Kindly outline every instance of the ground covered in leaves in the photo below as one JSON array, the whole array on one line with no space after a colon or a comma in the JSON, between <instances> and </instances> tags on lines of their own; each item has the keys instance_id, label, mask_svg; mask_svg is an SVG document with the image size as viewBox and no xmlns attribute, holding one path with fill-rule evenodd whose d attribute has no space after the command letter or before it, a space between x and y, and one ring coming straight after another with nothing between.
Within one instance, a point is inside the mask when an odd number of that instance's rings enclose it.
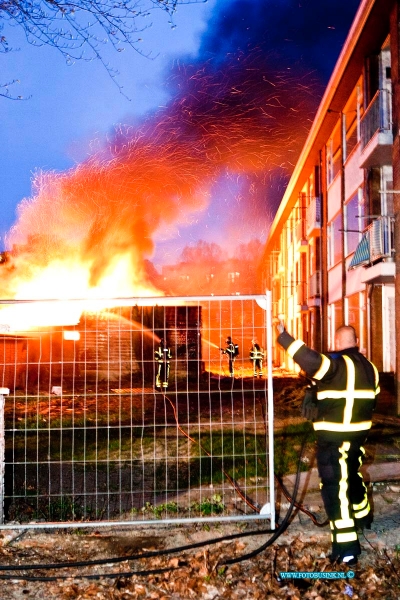
<instances>
[{"instance_id":1,"label":"ground covered in leaves","mask_svg":"<svg viewBox=\"0 0 400 600\"><path fill-rule=\"evenodd\" d=\"M332 566L326 557L329 551L329 532L326 528L311 535L308 530L301 534L297 526L291 535L289 527L285 534L259 552L272 537L272 533L260 533L266 529L266 524L182 525L167 526L160 523L159 527L104 531L43 532L26 531L3 533L0 549L2 582L0 596L2 600L22 598L115 599L156 599L161 600L200 599L205 600L274 598L278 599L367 598L400 599L400 564L396 548L386 548L380 544L363 543L363 554L359 564L351 569ZM310 574L298 579L284 579L289 572ZM187 546L202 543L206 545L191 548Z\"/></svg>"},{"instance_id":2,"label":"ground covered in leaves","mask_svg":"<svg viewBox=\"0 0 400 600\"><path fill-rule=\"evenodd\" d=\"M331 565L327 557L330 551L329 526L319 527L302 511L294 510L284 534L277 536L267 530L270 521L191 523L169 525L160 521L153 525L102 527L98 525L87 529L78 524L72 529L24 529L23 523L15 523L15 529L0 529L0 600L41 599L138 599L169 600L304 599L400 599L400 485L398 481L370 485L375 518L371 531L360 537L363 551L358 565L351 569ZM371 432L367 452L371 463L392 461L395 466L400 458L398 419L379 419ZM298 415L302 396L302 385L289 386L287 381L276 381L275 426L278 431L303 421ZM317 518L319 524L326 520L318 490L310 490L309 483L306 491L300 490L300 500ZM282 523L289 505L285 497L278 493L277 504L279 514L278 523ZM304 455L306 469L313 466L313 443ZM296 574L296 578L287 578L289 573ZM279 446L282 455L288 453Z\"/></svg>"}]
</instances>

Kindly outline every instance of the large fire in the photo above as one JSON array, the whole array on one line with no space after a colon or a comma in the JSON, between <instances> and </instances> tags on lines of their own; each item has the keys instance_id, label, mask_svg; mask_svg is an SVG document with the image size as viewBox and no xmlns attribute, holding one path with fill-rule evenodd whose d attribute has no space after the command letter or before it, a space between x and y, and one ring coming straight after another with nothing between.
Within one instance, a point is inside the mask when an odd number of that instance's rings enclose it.
<instances>
[{"instance_id":1,"label":"large fire","mask_svg":"<svg viewBox=\"0 0 400 600\"><path fill-rule=\"evenodd\" d=\"M159 291L135 279L130 256L118 256L115 260L110 260L108 267L94 287L90 285L90 267L67 257L63 260L55 260L45 267L34 270L30 278L16 278L13 282L15 293L13 300L18 301L1 307L0 312L0 321L3 331L26 331L40 326L65 325L76 325L82 312L107 308L123 304L125 299L134 296L142 297L160 295ZM34 302L23 302L27 300Z\"/></svg>"},{"instance_id":2,"label":"large fire","mask_svg":"<svg viewBox=\"0 0 400 600\"><path fill-rule=\"evenodd\" d=\"M156 239L169 229L177 231L188 223L190 216L208 206L213 185L223 177L242 176L259 177L262 182L267 173L290 162L290 152L295 152L301 142L300 129L305 132L304 120L312 104L312 95L302 82L286 79L278 72L266 74L242 56L227 69L216 70L210 65L197 72L178 72L177 79L180 92L171 104L139 127L122 126L82 164L64 173L38 173L33 182L33 198L23 200L19 206L17 222L8 235L7 243L12 253L12 260L2 271L0 298L19 302L0 306L0 326L5 330L24 330L41 325L77 323L82 306L66 300L85 299L85 308L90 309L88 302L117 298L161 295L146 276L145 262L153 256ZM229 211L237 210L237 223L242 226L246 219L246 204L233 199ZM41 303L42 299L59 301ZM263 197L261 207L269 200Z\"/></svg>"}]
</instances>

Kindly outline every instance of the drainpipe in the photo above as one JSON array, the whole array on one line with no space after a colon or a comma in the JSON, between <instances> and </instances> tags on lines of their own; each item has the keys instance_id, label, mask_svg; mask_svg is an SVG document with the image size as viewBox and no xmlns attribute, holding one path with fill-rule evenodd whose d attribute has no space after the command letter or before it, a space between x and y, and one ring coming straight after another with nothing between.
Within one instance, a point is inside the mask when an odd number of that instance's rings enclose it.
<instances>
[{"instance_id":1,"label":"drainpipe","mask_svg":"<svg viewBox=\"0 0 400 600\"><path fill-rule=\"evenodd\" d=\"M341 236L342 258L342 310L343 320L342 324L346 323L345 314L346 282L347 278L346 270L345 249L345 222L344 218L345 210L345 175L344 166L346 146L346 122L344 113L340 112L341 126L341 213L342 219ZM335 324L336 329L338 324Z\"/></svg>"},{"instance_id":2,"label":"drainpipe","mask_svg":"<svg viewBox=\"0 0 400 600\"><path fill-rule=\"evenodd\" d=\"M325 167L326 161L326 153L321 150L319 154L319 193L321 201L320 211L321 209L320 249L319 265L320 275L320 346L318 349L321 352L325 352L328 346L327 342L328 320L327 308L328 302L327 267L327 192L326 171Z\"/></svg>"},{"instance_id":3,"label":"drainpipe","mask_svg":"<svg viewBox=\"0 0 400 600\"><path fill-rule=\"evenodd\" d=\"M366 317L367 321L367 357L372 361L372 351L371 332L372 328L371 317L371 299L374 285L366 283L367 299L367 313Z\"/></svg>"},{"instance_id":4,"label":"drainpipe","mask_svg":"<svg viewBox=\"0 0 400 600\"><path fill-rule=\"evenodd\" d=\"M396 191L400 189L400 32L400 2L398 0L394 4L390 18L391 69L392 79L392 99L393 141L392 153L393 175L393 187ZM400 313L400 194L394 194L393 202L394 206L395 221L394 240L396 272L395 279L395 333L396 355L395 378L395 386L397 403L396 410L397 414L400 414Z\"/></svg>"}]
</instances>

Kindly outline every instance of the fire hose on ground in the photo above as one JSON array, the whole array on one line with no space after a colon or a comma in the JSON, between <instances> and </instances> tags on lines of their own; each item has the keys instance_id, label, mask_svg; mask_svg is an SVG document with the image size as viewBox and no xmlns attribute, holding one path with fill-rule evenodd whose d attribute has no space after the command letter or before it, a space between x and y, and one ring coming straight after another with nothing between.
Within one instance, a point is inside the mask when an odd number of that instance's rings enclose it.
<instances>
[{"instance_id":1,"label":"fire hose on ground","mask_svg":"<svg viewBox=\"0 0 400 600\"><path fill-rule=\"evenodd\" d=\"M305 433L299 456L293 493L291 496L280 479L275 473L275 478L287 500L291 503L281 523L274 530L268 529L263 529L256 531L242 532L168 549L153 551L148 551L138 554L82 561L70 561L44 564L16 565L0 565L0 580L51 581L62 579L70 579L72 575L58 575L46 577L42 576L15 575L16 571L54 570L104 565L164 556L172 554L178 554L206 546L250 536L272 534L266 542L252 552L236 557L222 561L219 565L220 567L227 566L253 558L270 546L283 534L287 527L294 508L300 510L310 517L317 526L322 527L326 525L328 521L319 524L314 514L296 501L300 480L300 470L304 450L310 432ZM85 574L73 575L73 578L95 580L105 578L114 578L155 575L170 571L179 569L179 566L145 570L94 574ZM235 491L256 513L260 511L240 488L237 483L223 468L223 473ZM171 406L178 429L186 438L200 447L206 455L212 458L211 454L182 428L178 421L176 409L170 398L163 394L164 398L168 401ZM12 573L4 573L4 571L12 571Z\"/></svg>"}]
</instances>

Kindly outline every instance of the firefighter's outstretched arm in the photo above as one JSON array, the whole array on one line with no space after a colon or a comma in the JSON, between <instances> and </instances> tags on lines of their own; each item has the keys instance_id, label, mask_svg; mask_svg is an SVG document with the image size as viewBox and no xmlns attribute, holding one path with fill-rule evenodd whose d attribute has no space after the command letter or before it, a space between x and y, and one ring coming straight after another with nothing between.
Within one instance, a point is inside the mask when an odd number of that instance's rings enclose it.
<instances>
[{"instance_id":1,"label":"firefighter's outstretched arm","mask_svg":"<svg viewBox=\"0 0 400 600\"><path fill-rule=\"evenodd\" d=\"M282 325L280 322L277 327L279 334L277 341L303 370L311 378L319 380L330 375L334 369L334 364L329 357L314 350L306 346L304 342L300 340L297 340L288 333L284 327L282 332Z\"/></svg>"}]
</instances>

